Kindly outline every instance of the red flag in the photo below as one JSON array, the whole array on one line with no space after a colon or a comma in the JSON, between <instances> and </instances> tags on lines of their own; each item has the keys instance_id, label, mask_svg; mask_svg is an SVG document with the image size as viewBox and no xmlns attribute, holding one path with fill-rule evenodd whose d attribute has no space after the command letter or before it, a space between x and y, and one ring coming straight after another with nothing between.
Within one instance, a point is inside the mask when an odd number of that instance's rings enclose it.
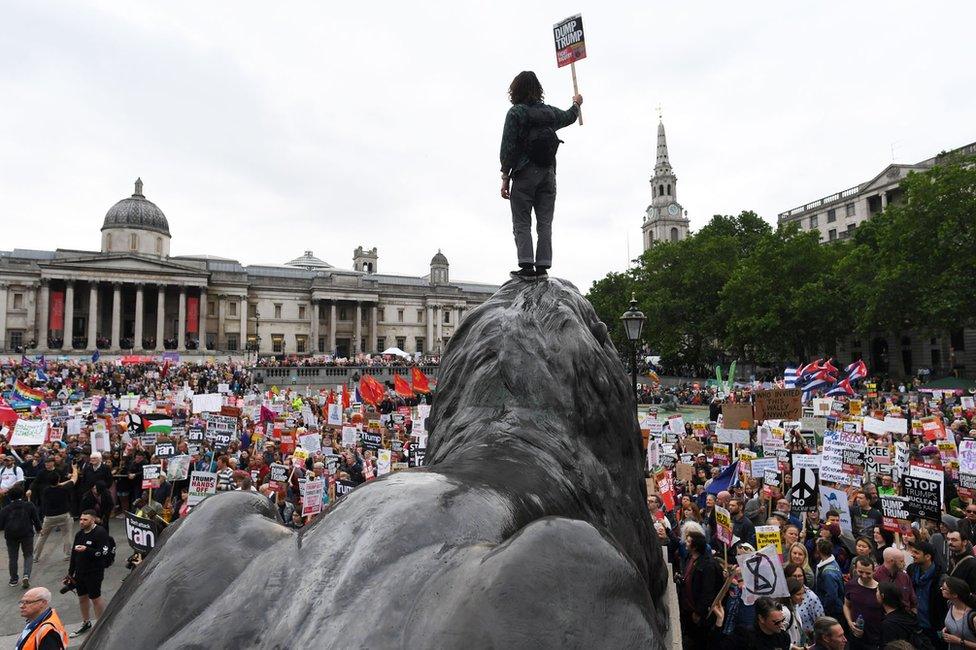
<instances>
[{"instance_id":1,"label":"red flag","mask_svg":"<svg viewBox=\"0 0 976 650\"><path fill-rule=\"evenodd\" d=\"M394 387L397 394L405 398L414 397L414 392L409 383L402 377L398 374L394 374Z\"/></svg>"},{"instance_id":2,"label":"red flag","mask_svg":"<svg viewBox=\"0 0 976 650\"><path fill-rule=\"evenodd\" d=\"M350 408L351 401L349 392L347 384L342 384L342 407L344 410Z\"/></svg>"},{"instance_id":3,"label":"red flag","mask_svg":"<svg viewBox=\"0 0 976 650\"><path fill-rule=\"evenodd\" d=\"M430 388L429 381L425 374L417 367L413 367L411 370L411 377L413 384L413 390L417 392L426 393L430 393Z\"/></svg>"},{"instance_id":4,"label":"red flag","mask_svg":"<svg viewBox=\"0 0 976 650\"><path fill-rule=\"evenodd\" d=\"M336 400L335 399L335 395L334 391L330 390L327 396L326 400L326 404L329 405L334 404Z\"/></svg>"},{"instance_id":5,"label":"red flag","mask_svg":"<svg viewBox=\"0 0 976 650\"><path fill-rule=\"evenodd\" d=\"M364 401L375 406L382 400L385 395L386 391L385 387L374 378L368 374L364 374L360 380L360 393Z\"/></svg>"}]
</instances>

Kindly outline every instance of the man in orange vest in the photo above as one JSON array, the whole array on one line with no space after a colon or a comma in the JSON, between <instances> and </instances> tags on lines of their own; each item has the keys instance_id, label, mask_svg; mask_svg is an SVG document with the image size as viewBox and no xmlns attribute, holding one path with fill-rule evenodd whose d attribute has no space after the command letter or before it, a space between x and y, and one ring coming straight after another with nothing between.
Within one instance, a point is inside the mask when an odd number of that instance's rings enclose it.
<instances>
[{"instance_id":1,"label":"man in orange vest","mask_svg":"<svg viewBox=\"0 0 976 650\"><path fill-rule=\"evenodd\" d=\"M62 650L68 646L68 635L56 611L50 606L51 594L47 588L38 587L26 591L19 603L20 615L26 619L27 623L16 645L16 650Z\"/></svg>"}]
</instances>

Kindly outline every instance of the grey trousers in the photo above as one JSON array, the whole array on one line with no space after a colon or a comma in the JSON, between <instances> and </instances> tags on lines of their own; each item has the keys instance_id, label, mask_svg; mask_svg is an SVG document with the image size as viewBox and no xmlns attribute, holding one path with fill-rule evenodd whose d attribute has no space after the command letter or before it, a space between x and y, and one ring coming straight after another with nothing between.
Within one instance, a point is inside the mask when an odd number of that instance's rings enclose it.
<instances>
[{"instance_id":1,"label":"grey trousers","mask_svg":"<svg viewBox=\"0 0 976 650\"><path fill-rule=\"evenodd\" d=\"M542 168L531 164L514 174L510 199L513 223L513 230L519 265L523 264L550 267L552 260L551 226L553 218L556 193L556 183L555 168ZM531 212L535 209L537 241L534 255L531 227Z\"/></svg>"},{"instance_id":2,"label":"grey trousers","mask_svg":"<svg viewBox=\"0 0 976 650\"><path fill-rule=\"evenodd\" d=\"M62 547L66 556L70 556L72 550L70 545L74 539L73 528L73 522L69 513L65 513L61 515L44 517L36 548L34 550L34 557L35 561L39 561L46 542L49 536L56 527L61 527L61 532Z\"/></svg>"}]
</instances>

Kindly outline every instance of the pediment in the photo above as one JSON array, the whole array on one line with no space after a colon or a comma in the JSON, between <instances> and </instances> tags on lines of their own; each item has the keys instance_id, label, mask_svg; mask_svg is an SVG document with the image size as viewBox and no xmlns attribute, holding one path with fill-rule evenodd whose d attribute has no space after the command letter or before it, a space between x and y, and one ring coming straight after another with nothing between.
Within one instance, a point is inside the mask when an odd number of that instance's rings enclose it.
<instances>
[{"instance_id":1,"label":"pediment","mask_svg":"<svg viewBox=\"0 0 976 650\"><path fill-rule=\"evenodd\" d=\"M104 254L67 258L55 259L40 265L42 269L52 271L105 272L122 273L208 276L207 272L203 269L170 261L138 255L114 254Z\"/></svg>"},{"instance_id":2,"label":"pediment","mask_svg":"<svg viewBox=\"0 0 976 650\"><path fill-rule=\"evenodd\" d=\"M922 170L923 168L915 165L899 164L890 164L865 185L861 192L871 191L887 187L900 182L910 171L917 170Z\"/></svg>"}]
</instances>

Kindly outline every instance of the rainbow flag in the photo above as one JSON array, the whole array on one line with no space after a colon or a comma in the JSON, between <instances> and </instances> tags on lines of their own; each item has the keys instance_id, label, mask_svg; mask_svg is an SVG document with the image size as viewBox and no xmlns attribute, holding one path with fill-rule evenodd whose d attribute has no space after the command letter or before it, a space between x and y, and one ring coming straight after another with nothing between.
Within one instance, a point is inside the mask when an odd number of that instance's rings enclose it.
<instances>
[{"instance_id":1,"label":"rainbow flag","mask_svg":"<svg viewBox=\"0 0 976 650\"><path fill-rule=\"evenodd\" d=\"M19 380L16 380L14 388L14 394L23 401L30 402L37 404L44 400L44 391L31 388Z\"/></svg>"}]
</instances>

